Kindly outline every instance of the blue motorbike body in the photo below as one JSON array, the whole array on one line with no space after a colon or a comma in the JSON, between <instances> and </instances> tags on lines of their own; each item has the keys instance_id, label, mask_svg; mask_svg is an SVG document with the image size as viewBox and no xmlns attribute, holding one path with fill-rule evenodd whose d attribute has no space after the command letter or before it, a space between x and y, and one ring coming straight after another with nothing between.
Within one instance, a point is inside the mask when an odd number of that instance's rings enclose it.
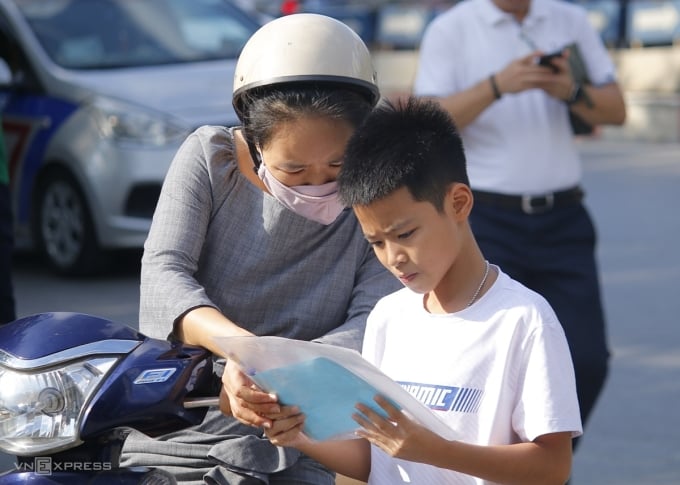
<instances>
[{"instance_id":1,"label":"blue motorbike body","mask_svg":"<svg viewBox=\"0 0 680 485\"><path fill-rule=\"evenodd\" d=\"M29 373L31 364L37 367L54 366L88 356L118 356L119 360L105 377L84 408L79 430L80 444L72 448L40 456L18 456L13 470L0 475L0 485L35 483L40 484L114 484L173 483L166 481L149 481L152 474L162 472L145 468L122 468L118 466L122 445L129 429L133 428L153 436L175 431L201 422L208 408L185 408L186 398L216 396L219 388L213 373L211 355L207 350L177 342L149 338L127 325L90 315L78 313L52 312L26 317L0 327L0 360L6 365L20 366Z\"/></svg>"}]
</instances>

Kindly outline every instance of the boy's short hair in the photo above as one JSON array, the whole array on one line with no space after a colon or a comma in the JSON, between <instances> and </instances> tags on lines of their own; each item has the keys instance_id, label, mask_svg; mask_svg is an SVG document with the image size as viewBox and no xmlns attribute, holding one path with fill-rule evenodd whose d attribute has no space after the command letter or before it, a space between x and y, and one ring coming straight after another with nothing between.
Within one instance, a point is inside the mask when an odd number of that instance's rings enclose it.
<instances>
[{"instance_id":1,"label":"boy's short hair","mask_svg":"<svg viewBox=\"0 0 680 485\"><path fill-rule=\"evenodd\" d=\"M445 195L450 185L457 182L469 185L464 152L461 138L451 117L434 101L411 97L395 104L385 100L370 113L351 138L346 149L345 159L338 178L340 199L348 206L364 206L389 195L402 187L406 187L415 200L431 202L438 211L442 211Z\"/></svg>"}]
</instances>

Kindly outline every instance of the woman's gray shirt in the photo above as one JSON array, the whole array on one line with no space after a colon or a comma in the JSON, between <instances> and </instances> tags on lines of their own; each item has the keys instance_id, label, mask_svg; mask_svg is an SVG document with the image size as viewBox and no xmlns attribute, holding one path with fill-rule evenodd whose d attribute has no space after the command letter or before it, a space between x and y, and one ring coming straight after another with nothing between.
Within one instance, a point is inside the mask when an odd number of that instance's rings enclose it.
<instances>
[{"instance_id":1,"label":"woman's gray shirt","mask_svg":"<svg viewBox=\"0 0 680 485\"><path fill-rule=\"evenodd\" d=\"M201 127L190 136L178 152L167 174L154 217L142 260L140 326L142 332L152 337L167 338L176 320L192 309L201 306L214 306L232 321L258 335L274 335L304 340L318 340L360 350L366 317L378 299L402 285L380 265L363 235L351 209L344 210L335 222L326 226L297 215L251 183L240 173L235 162L233 138L229 128Z\"/></svg>"},{"instance_id":2,"label":"woman's gray shirt","mask_svg":"<svg viewBox=\"0 0 680 485\"><path fill-rule=\"evenodd\" d=\"M248 181L237 168L232 130L208 125L191 134L177 153L166 176L142 258L140 330L150 337L165 338L172 334L174 322L192 309L202 306L215 307L231 320L257 335L275 335L304 340L314 340L360 350L367 315L379 298L400 288L401 284L377 261L352 211L346 208L333 224L326 226L297 215ZM294 449L278 449L261 437L261 430L245 426L212 408L201 425L154 439L135 432L126 440L122 464L126 466L139 465L162 466L186 483L200 483L208 478L214 483L249 483L247 476L260 478L293 465L300 455Z\"/></svg>"}]
</instances>

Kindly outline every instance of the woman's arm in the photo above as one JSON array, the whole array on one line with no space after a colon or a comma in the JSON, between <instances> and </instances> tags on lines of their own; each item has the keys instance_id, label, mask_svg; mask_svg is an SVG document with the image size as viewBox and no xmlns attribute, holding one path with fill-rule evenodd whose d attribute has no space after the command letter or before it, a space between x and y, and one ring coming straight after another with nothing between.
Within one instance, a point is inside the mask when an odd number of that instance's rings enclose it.
<instances>
[{"instance_id":1,"label":"woman's arm","mask_svg":"<svg viewBox=\"0 0 680 485\"><path fill-rule=\"evenodd\" d=\"M234 160L233 141L227 132L207 128L200 129L188 137L177 152L165 178L145 247L142 263L140 298L140 324L143 330L163 329L163 337L172 332L175 337L188 344L203 346L219 356L221 352L212 339L216 336L239 336L252 334L226 316L214 305L202 283L196 276L212 218L213 208L220 205L219 195L226 190L215 187L215 175L210 173L209 165L215 165L214 159L222 160L223 167L230 167L223 160Z\"/></svg>"},{"instance_id":2,"label":"woman's arm","mask_svg":"<svg viewBox=\"0 0 680 485\"><path fill-rule=\"evenodd\" d=\"M213 198L214 190L208 168L211 159L229 160L234 158L233 146L227 133L200 130L188 137L177 153L166 176L142 259L140 295L140 324L142 331L158 338L164 338L169 334L188 344L201 346L220 356L225 357L212 337L253 335L220 312L214 305L203 286L195 277L209 226L214 203ZM228 361L222 378L225 403L223 409L243 423L259 427L267 423L259 414L278 410L277 399L255 387L233 362Z\"/></svg>"},{"instance_id":3,"label":"woman's arm","mask_svg":"<svg viewBox=\"0 0 680 485\"><path fill-rule=\"evenodd\" d=\"M177 321L174 328L174 333L178 339L190 345L202 346L217 355L224 357L222 350L215 342L214 337L252 336L253 334L234 323L214 307L202 306L191 310Z\"/></svg>"},{"instance_id":4,"label":"woman's arm","mask_svg":"<svg viewBox=\"0 0 680 485\"><path fill-rule=\"evenodd\" d=\"M208 163L204 137L197 132L188 137L177 152L166 175L146 242L142 259L140 290L140 329L151 337L164 338L177 329L173 327L192 309L205 306L214 306L203 287L195 277L209 224L213 205Z\"/></svg>"}]
</instances>

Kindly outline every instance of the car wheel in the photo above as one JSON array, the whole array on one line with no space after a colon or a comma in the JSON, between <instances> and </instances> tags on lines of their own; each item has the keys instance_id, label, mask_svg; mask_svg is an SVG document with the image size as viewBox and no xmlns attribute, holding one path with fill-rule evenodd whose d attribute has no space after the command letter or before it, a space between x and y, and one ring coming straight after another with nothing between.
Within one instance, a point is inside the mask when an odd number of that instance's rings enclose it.
<instances>
[{"instance_id":1,"label":"car wheel","mask_svg":"<svg viewBox=\"0 0 680 485\"><path fill-rule=\"evenodd\" d=\"M52 268L63 275L79 275L92 274L100 268L98 260L101 253L90 214L84 197L73 176L64 171L60 170L46 174L39 186L34 225L34 232L38 246Z\"/></svg>"}]
</instances>

